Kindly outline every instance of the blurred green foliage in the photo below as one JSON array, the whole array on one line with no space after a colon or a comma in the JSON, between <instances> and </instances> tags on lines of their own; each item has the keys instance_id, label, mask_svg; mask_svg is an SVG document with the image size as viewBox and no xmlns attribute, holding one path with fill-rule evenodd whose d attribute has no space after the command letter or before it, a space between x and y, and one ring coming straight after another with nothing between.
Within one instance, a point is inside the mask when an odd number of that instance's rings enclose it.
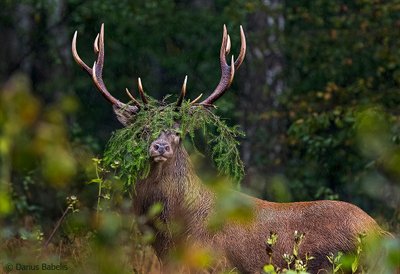
<instances>
[{"instance_id":1,"label":"blurred green foliage","mask_svg":"<svg viewBox=\"0 0 400 274\"><path fill-rule=\"evenodd\" d=\"M399 157L400 116L398 111L400 103L400 57L398 33L400 21L400 4L396 1L342 1L336 2L319 0L312 3L305 1L288 1L286 7L286 41L285 55L287 59L287 82L290 92L282 98L289 118L287 175L296 200L309 197L324 198L337 194L336 198L353 201L367 210L378 210L399 225L399 198Z\"/></svg>"}]
</instances>

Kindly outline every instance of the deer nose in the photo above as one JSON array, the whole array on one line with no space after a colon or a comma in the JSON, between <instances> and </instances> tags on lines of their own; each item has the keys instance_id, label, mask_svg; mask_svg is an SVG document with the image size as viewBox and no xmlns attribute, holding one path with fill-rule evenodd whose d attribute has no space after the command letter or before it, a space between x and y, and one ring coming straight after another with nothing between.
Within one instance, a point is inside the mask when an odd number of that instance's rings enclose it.
<instances>
[{"instance_id":1,"label":"deer nose","mask_svg":"<svg viewBox=\"0 0 400 274\"><path fill-rule=\"evenodd\" d=\"M164 143L157 143L153 145L153 147L155 150L156 151L162 155L163 154L167 151L167 153L170 149L169 145Z\"/></svg>"}]
</instances>

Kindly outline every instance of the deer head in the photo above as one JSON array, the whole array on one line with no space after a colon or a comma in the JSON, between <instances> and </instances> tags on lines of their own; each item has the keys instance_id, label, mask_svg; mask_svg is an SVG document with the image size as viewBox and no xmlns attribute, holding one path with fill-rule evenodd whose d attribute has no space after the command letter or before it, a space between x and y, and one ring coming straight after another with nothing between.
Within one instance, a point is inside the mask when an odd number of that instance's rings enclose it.
<instances>
[{"instance_id":1,"label":"deer head","mask_svg":"<svg viewBox=\"0 0 400 274\"><path fill-rule=\"evenodd\" d=\"M80 57L76 49L77 31L74 34L72 42L72 51L74 59L89 75L97 88L106 100L111 103L118 120L125 126L131 125L139 111L146 111L146 105L150 103L144 92L143 86L140 78L138 78L138 89L141 100L140 103L127 88L126 91L131 100L131 104L123 103L111 95L106 86L103 80L102 74L104 65L104 24L102 24L99 33L94 41L94 51L98 58L90 68ZM200 102L201 95L191 101L191 108L211 108L217 99L218 100L230 86L234 77L235 72L243 62L245 56L246 46L246 41L243 29L244 28L240 27L241 43L240 53L236 61L232 55L230 65L227 63L226 56L229 54L231 46L230 38L225 25L223 29L222 46L221 44L220 55L221 77L217 86L214 90L207 98ZM152 142L149 148L149 154L152 160L157 163L162 163L167 161L172 158L177 147L180 143L180 137L174 128L179 127L179 118L173 128L165 128L155 141ZM186 94L187 76L186 76L183 83L180 95L176 103L176 107L178 110L181 106Z\"/></svg>"}]
</instances>

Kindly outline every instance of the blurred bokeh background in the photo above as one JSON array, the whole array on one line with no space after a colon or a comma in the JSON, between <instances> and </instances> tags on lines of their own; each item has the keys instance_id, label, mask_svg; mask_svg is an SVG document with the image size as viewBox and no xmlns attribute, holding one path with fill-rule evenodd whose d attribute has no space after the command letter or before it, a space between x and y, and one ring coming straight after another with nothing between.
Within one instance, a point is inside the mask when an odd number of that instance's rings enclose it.
<instances>
[{"instance_id":1,"label":"blurred bokeh background","mask_svg":"<svg viewBox=\"0 0 400 274\"><path fill-rule=\"evenodd\" d=\"M396 234L400 229L400 1L365 0L343 1L317 0L313 1L193 0L184 1L122 0L87 1L83 0L0 0L0 238L4 239L1 254L10 260L36 250L13 252L13 246L23 247L25 240L40 246L49 236L64 211L69 208L69 212L52 240L50 256L66 254L78 265L82 257L96 249L100 255L86 262L86 270L95 273L127 270L124 262L110 263L105 246L129 242L142 248L147 240L128 232L135 222L131 215L129 195L122 191L122 183L110 178L99 164L102 152L113 131L121 127L113 115L111 107L99 94L86 74L71 58L71 42L74 31L78 29L78 52L89 65L94 61L93 43L101 24L105 23L105 57L104 80L113 95L123 101L129 100L124 91L126 87L137 92L136 79L140 76L146 92L159 100L168 94L178 94L184 78L188 74L188 97L194 99L199 93L210 94L218 82L220 74L218 57L224 23L231 36L233 54L237 55L240 43L239 26L243 25L247 38L247 55L244 63L237 73L232 87L218 103L217 113L231 125L239 125L247 135L241 141L240 152L246 167L246 175L241 189L261 198L280 202L331 199L348 201L359 206L376 219L385 228ZM192 153L200 177L207 181L215 180L216 172L207 150L200 139L199 145L205 157ZM105 266L94 271L89 263Z\"/></svg>"}]
</instances>

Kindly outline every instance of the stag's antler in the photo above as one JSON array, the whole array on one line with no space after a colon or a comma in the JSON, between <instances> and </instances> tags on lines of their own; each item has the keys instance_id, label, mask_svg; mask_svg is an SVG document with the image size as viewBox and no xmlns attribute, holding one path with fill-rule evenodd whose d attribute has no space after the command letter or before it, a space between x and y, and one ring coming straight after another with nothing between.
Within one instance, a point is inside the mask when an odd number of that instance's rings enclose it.
<instances>
[{"instance_id":1,"label":"stag's antler","mask_svg":"<svg viewBox=\"0 0 400 274\"><path fill-rule=\"evenodd\" d=\"M187 76L186 74L182 87L180 97L179 96L176 106L177 104L177 107L181 106L182 103L186 94L187 77Z\"/></svg>"},{"instance_id":2,"label":"stag's antler","mask_svg":"<svg viewBox=\"0 0 400 274\"><path fill-rule=\"evenodd\" d=\"M100 32L96 37L94 43L94 51L97 56L97 59L94 63L93 67L91 68L81 59L77 52L76 45L77 35L77 31L75 31L72 42L72 53L75 60L91 77L94 83L105 99L111 103L119 116L124 123L129 121L132 115L136 114L141 109L141 105L132 95L127 88L126 91L128 95L132 100L133 105L130 105L123 103L111 95L107 89L102 78L102 75L104 63L104 24L102 24ZM212 106L215 101L221 97L231 84L236 70L240 67L244 59L246 50L246 38L242 26L240 26L241 44L240 52L238 57L235 61L233 55L231 58L231 65L227 65L226 56L229 54L231 46L230 36L229 36L225 25L224 24L222 43L220 51L221 78L219 83L211 95L198 104L205 106ZM186 75L182 88L180 96L176 105L179 107L184 99L186 92L187 77ZM144 93L140 77L138 79L138 86L139 94L145 106L148 102L148 101ZM191 102L191 104L195 104L200 99L201 95Z\"/></svg>"},{"instance_id":3,"label":"stag's antler","mask_svg":"<svg viewBox=\"0 0 400 274\"><path fill-rule=\"evenodd\" d=\"M72 53L75 60L92 78L94 83L105 99L111 103L115 109L121 112L120 114L124 116L128 119L131 118L128 116L136 114L139 110L140 106L136 100L132 97L135 105L133 106L123 103L111 95L107 89L102 78L102 74L104 63L104 22L101 26L100 33L96 37L94 44L94 51L97 56L97 59L94 63L93 68L91 68L82 60L78 54L76 47L77 31L75 31L72 42ZM143 91L140 88L141 96ZM143 100L144 104L148 101ZM143 94L142 99L145 98Z\"/></svg>"},{"instance_id":4,"label":"stag's antler","mask_svg":"<svg viewBox=\"0 0 400 274\"><path fill-rule=\"evenodd\" d=\"M243 61L245 56L246 48L246 40L244 32L242 26L240 26L241 45L240 52L238 58L234 61L233 55L231 58L231 66L228 65L226 59L226 55L229 54L231 45L230 38L228 34L226 26L224 24L223 30L223 34L222 43L220 51L220 58L221 72L222 72L219 84L217 86L210 96L201 102L200 101L200 105L208 106L213 104L216 100L220 98L229 87L231 84L234 77L235 71L239 68Z\"/></svg>"}]
</instances>

